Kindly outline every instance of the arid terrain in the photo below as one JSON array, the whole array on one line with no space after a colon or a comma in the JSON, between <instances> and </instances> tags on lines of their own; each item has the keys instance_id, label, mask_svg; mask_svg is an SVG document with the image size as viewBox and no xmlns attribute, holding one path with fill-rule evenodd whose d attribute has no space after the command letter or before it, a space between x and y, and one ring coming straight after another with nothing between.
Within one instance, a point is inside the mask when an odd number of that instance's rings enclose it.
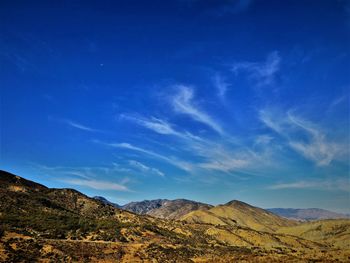
<instances>
[{"instance_id":1,"label":"arid terrain","mask_svg":"<svg viewBox=\"0 0 350 263\"><path fill-rule=\"evenodd\" d=\"M155 217L157 214L141 215L120 209L112 205L85 195L73 189L52 189L1 170L0 177L0 217L1 221L0 232L0 262L236 262L350 262L350 219L323 220L310 222L300 222L280 217L263 209L252 206L239 201L234 201L214 207L189 201L191 205L179 205L179 202L185 202L189 200L176 201L174 206L166 205L166 213L170 219Z\"/></svg>"}]
</instances>

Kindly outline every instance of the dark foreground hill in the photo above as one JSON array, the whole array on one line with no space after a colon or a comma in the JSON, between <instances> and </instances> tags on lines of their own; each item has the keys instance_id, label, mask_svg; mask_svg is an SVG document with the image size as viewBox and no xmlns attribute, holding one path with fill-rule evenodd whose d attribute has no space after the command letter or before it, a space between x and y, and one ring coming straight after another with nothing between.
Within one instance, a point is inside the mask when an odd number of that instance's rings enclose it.
<instances>
[{"instance_id":1,"label":"dark foreground hill","mask_svg":"<svg viewBox=\"0 0 350 263\"><path fill-rule=\"evenodd\" d=\"M145 215L137 215L128 211L124 211L104 202L91 198L73 189L52 189L0 170L0 262L235 262L239 261L252 262L304 262L316 261L333 262L340 261L347 262L349 255L348 250L337 247L333 247L328 243L313 241L287 234L258 231L238 225L195 224L178 221L170 221Z\"/></svg>"}]
</instances>

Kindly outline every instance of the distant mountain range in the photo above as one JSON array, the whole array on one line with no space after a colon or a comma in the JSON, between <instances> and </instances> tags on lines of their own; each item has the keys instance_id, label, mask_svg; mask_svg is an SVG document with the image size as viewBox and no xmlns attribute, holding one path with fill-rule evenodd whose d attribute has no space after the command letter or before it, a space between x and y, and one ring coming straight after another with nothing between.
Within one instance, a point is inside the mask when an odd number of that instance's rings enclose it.
<instances>
[{"instance_id":1,"label":"distant mountain range","mask_svg":"<svg viewBox=\"0 0 350 263\"><path fill-rule=\"evenodd\" d=\"M177 199L173 200L163 199L147 200L136 202L131 202L121 206L115 203L111 202L105 198L101 196L95 196L94 199L101 201L106 204L112 205L112 206L138 214L143 215L148 215L160 218L169 219L179 219L186 214L192 211L199 210L205 210L209 209L213 207L212 205L206 204L199 202L183 199Z\"/></svg>"},{"instance_id":2,"label":"distant mountain range","mask_svg":"<svg viewBox=\"0 0 350 263\"><path fill-rule=\"evenodd\" d=\"M73 189L60 189L50 188L4 171L0 171L0 262L139 262L289 262L347 262L350 257L350 219L325 220L306 222L300 222L281 217L263 209L235 200L222 205L214 206L183 199L171 200L155 200L132 203L122 206L142 214L142 215L117 208L115 204L102 197L91 198Z\"/></svg>"},{"instance_id":3,"label":"distant mountain range","mask_svg":"<svg viewBox=\"0 0 350 263\"><path fill-rule=\"evenodd\" d=\"M171 219L179 219L183 216L190 212L197 210L207 210L214 206L194 201L183 199L168 200L166 199L159 199L155 200L147 200L139 202L132 202L125 205L120 208L139 214L145 214L153 216L160 218Z\"/></svg>"},{"instance_id":4,"label":"distant mountain range","mask_svg":"<svg viewBox=\"0 0 350 263\"><path fill-rule=\"evenodd\" d=\"M186 220L194 220L198 213L208 213L207 217L209 217L210 212L202 212L215 207L212 205L185 199L177 199L173 200L163 199L147 200L136 202L131 202L121 206L108 200L101 196L95 196L94 198L103 202L114 206L115 207L142 215L151 215L159 218L172 219L184 219L183 217L192 211L201 210L192 215L188 215ZM350 215L338 213L323 209L315 208L300 209L290 208L271 208L263 210L285 218L294 220L309 221L327 219L337 219L350 218ZM220 205L213 210L215 211L224 206L238 207L239 206L245 206L244 208L247 212L251 206L240 201L234 200L224 205Z\"/></svg>"},{"instance_id":5,"label":"distant mountain range","mask_svg":"<svg viewBox=\"0 0 350 263\"><path fill-rule=\"evenodd\" d=\"M304 220L309 221L313 220L330 219L350 218L350 215L338 213L323 209L315 208L302 209L284 208L273 208L269 209L265 209L277 215L287 218L297 220Z\"/></svg>"},{"instance_id":6,"label":"distant mountain range","mask_svg":"<svg viewBox=\"0 0 350 263\"><path fill-rule=\"evenodd\" d=\"M166 200L167 199L158 199L154 200L147 200L136 202L132 202L125 205L120 208L139 214L143 215L160 208Z\"/></svg>"}]
</instances>

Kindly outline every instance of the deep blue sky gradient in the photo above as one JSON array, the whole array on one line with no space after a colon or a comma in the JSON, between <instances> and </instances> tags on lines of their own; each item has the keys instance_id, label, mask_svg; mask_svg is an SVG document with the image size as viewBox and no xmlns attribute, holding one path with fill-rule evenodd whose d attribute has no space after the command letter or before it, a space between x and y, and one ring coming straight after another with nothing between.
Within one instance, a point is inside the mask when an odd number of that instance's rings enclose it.
<instances>
[{"instance_id":1,"label":"deep blue sky gradient","mask_svg":"<svg viewBox=\"0 0 350 263\"><path fill-rule=\"evenodd\" d=\"M348 1L256 1L250 0L216 1L179 0L175 1L0 1L0 14L1 164L1 168L52 187L72 187L90 195L101 195L121 204L136 200L160 198L186 198L215 204L237 199L263 207L318 207L349 213L349 168L350 6Z\"/></svg>"}]
</instances>

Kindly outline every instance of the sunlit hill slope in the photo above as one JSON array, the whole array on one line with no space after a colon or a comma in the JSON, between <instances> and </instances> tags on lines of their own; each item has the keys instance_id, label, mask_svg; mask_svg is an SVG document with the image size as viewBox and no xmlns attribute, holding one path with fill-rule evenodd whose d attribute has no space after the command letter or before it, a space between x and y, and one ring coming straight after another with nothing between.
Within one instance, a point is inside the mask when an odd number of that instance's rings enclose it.
<instances>
[{"instance_id":1,"label":"sunlit hill slope","mask_svg":"<svg viewBox=\"0 0 350 263\"><path fill-rule=\"evenodd\" d=\"M295 221L280 217L272 213L260 208L256 207L250 205L240 201L235 200L223 205L219 205L212 208L208 210L196 211L191 212L183 216L181 220L191 223L206 223L218 225L226 225L233 226L238 225L248 227L255 230L262 231L268 231L272 232L280 227L285 226L293 226L298 223Z\"/></svg>"},{"instance_id":2,"label":"sunlit hill slope","mask_svg":"<svg viewBox=\"0 0 350 263\"><path fill-rule=\"evenodd\" d=\"M238 261L255 262L301 262L320 261L326 262L347 261L350 255L348 249L330 246L330 242L336 242L329 238L334 235L323 231L328 229L319 229L322 233L327 235L327 239L311 239L304 233L300 233L301 237L296 236L296 223L273 215L240 202L230 202L218 210L213 207L215 217L225 223L218 224L167 220L145 215L139 215L119 209L105 202L91 198L73 189L52 189L0 170L0 262L234 262ZM345 243L348 239L348 235L341 236L348 230L339 227L333 237ZM280 226L289 226L292 228L283 228L277 233ZM243 220L245 208L247 221ZM291 230L292 236L283 232ZM276 222L276 226L271 226L272 222ZM257 231L264 228L269 231Z\"/></svg>"}]
</instances>

